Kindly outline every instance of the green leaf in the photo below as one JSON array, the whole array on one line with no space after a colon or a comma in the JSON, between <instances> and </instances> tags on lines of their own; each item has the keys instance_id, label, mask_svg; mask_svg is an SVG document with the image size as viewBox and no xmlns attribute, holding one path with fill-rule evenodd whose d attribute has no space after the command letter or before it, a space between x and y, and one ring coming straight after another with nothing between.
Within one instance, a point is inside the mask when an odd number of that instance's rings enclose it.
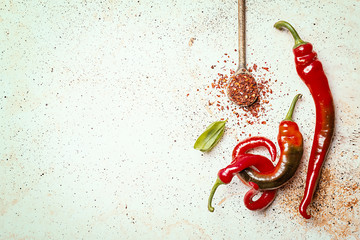
<instances>
[{"instance_id":1,"label":"green leaf","mask_svg":"<svg viewBox=\"0 0 360 240\"><path fill-rule=\"evenodd\" d=\"M205 152L210 151L220 140L224 133L225 129L225 125L227 121L227 120L223 121L217 121L209 125L203 133L199 136L194 145L194 149L196 149Z\"/></svg>"}]
</instances>

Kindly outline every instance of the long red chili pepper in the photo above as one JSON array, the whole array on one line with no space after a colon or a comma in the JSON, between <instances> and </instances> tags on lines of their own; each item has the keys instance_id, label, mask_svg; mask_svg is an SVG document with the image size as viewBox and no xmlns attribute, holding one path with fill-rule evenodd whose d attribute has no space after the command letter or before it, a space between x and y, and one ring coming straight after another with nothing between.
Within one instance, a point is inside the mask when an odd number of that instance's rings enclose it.
<instances>
[{"instance_id":1,"label":"long red chili pepper","mask_svg":"<svg viewBox=\"0 0 360 240\"><path fill-rule=\"evenodd\" d=\"M321 170L329 148L334 131L335 113L332 95L329 86L328 81L323 69L321 62L318 60L316 52L314 52L311 44L303 41L299 36L295 29L287 22L283 21L279 21L274 26L278 29L285 28L289 30L295 40L295 45L293 48L293 52L295 56L295 63L297 72L301 79L307 86L312 94L315 105L316 113L316 121L314 137L309 162L304 195L300 205L299 210L302 216L308 220L311 216L306 211L312 200L319 178Z\"/></svg>"}]
</instances>

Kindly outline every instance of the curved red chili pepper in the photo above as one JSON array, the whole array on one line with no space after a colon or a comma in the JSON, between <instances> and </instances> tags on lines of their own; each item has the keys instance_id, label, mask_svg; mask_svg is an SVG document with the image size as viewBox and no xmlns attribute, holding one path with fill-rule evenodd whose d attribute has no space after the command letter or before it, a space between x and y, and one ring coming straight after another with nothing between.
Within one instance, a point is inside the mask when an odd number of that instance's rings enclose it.
<instances>
[{"instance_id":1,"label":"curved red chili pepper","mask_svg":"<svg viewBox=\"0 0 360 240\"><path fill-rule=\"evenodd\" d=\"M280 124L279 128L278 141L280 146L281 154L280 158L275 168L270 161L264 156L249 154L245 154L247 150L256 147L255 143L246 144L246 141L238 144L233 152L234 160L225 168L221 169L218 173L218 177L211 191L208 204L209 211L213 211L214 209L211 205L213 196L218 186L222 184L229 184L236 173L245 183L253 186L255 190L259 189L268 190L273 190L278 188L287 182L295 173L302 157L303 149L303 141L302 136L297 125L292 119L292 117L297 100L301 97L301 94L297 94L294 98L291 104L288 112L285 118ZM256 204L264 204L260 207L266 207L273 199L276 193L272 192L266 193L258 203L252 201L252 197L257 193L254 191L250 191L250 193L246 195L245 200L246 201L255 208L260 206ZM269 139L266 145L269 151L275 153L276 149ZM268 160L272 164L268 167L262 166L262 164L266 164ZM258 171L248 168L251 166L258 167ZM263 142L257 139L257 143ZM268 201L263 203L262 200Z\"/></svg>"},{"instance_id":2,"label":"curved red chili pepper","mask_svg":"<svg viewBox=\"0 0 360 240\"><path fill-rule=\"evenodd\" d=\"M244 204L248 209L253 211L256 210L261 210L266 208L272 203L275 198L277 190L267 190L259 191L258 188L259 188L257 184L252 182L248 182L244 181L241 177L238 178L246 185L253 187L244 195ZM266 147L270 154L273 163L276 159L276 147L274 143L270 140L264 137L256 136L255 137L251 137L244 140L238 143L235 147L232 154L233 161L237 156L241 154L246 154L250 150L259 147ZM261 164L257 164L253 165L260 173L268 172L274 170L274 165L269 161L265 161ZM260 191L261 195L258 199L254 201L253 199Z\"/></svg>"},{"instance_id":3,"label":"curved red chili pepper","mask_svg":"<svg viewBox=\"0 0 360 240\"><path fill-rule=\"evenodd\" d=\"M295 44L293 51L295 58L296 69L298 74L302 80L307 86L312 94L315 105L316 113L316 121L314 137L310 155L308 168L304 195L300 205L299 210L302 216L308 220L311 216L306 211L312 200L320 175L321 170L329 148L334 131L335 119L335 112L332 95L329 86L327 78L325 74L321 63L317 58L316 52L314 52L311 44L303 41L299 36L294 28L288 23L284 21L279 21L274 26L279 29L286 28L291 32L295 40Z\"/></svg>"},{"instance_id":4,"label":"curved red chili pepper","mask_svg":"<svg viewBox=\"0 0 360 240\"><path fill-rule=\"evenodd\" d=\"M255 165L259 166L263 164L264 164L265 161L270 160L264 156L260 155L248 154L242 154L235 157L235 159L228 166L218 171L218 178L225 184L226 184L230 183L232 179L236 174L236 173L240 172L245 169Z\"/></svg>"},{"instance_id":5,"label":"curved red chili pepper","mask_svg":"<svg viewBox=\"0 0 360 240\"><path fill-rule=\"evenodd\" d=\"M245 194L244 199L244 205L250 210L259 210L267 208L274 200L276 195L277 190L268 190L262 191L262 193L260 197L257 200L253 201L253 197L257 195L259 192L257 189L253 188L252 188Z\"/></svg>"},{"instance_id":6,"label":"curved red chili pepper","mask_svg":"<svg viewBox=\"0 0 360 240\"><path fill-rule=\"evenodd\" d=\"M259 188L257 184L252 182L247 183L240 178L245 184L251 186L249 187L253 187L245 194L244 199L244 204L248 209L253 211L256 210L261 210L267 208L274 200L276 195L277 189L271 190L265 190L259 191ZM255 166L256 167L257 167L260 173L270 171L274 169L274 167L269 160L265 162L268 164L263 164ZM253 198L260 193L261 193L261 195L258 199L254 201Z\"/></svg>"},{"instance_id":7,"label":"curved red chili pepper","mask_svg":"<svg viewBox=\"0 0 360 240\"><path fill-rule=\"evenodd\" d=\"M269 151L271 158L273 162L276 160L276 147L274 143L270 140L264 137L256 136L255 137L251 137L244 140L238 143L235 147L232 154L232 159L233 159L240 154L244 154L248 151L255 148L260 147L265 147Z\"/></svg>"},{"instance_id":8,"label":"curved red chili pepper","mask_svg":"<svg viewBox=\"0 0 360 240\"><path fill-rule=\"evenodd\" d=\"M221 169L218 173L218 177L212 189L209 197L208 206L209 211L213 212L215 210L212 206L212 200L215 192L218 186L222 184L229 184L237 172L249 167L254 166L261 171L262 170L266 171L274 167L270 160L265 157L260 155L246 154L239 154L232 162L232 163L225 168ZM265 204L267 206L270 202L261 202L261 200L257 203L263 208ZM264 200L268 200L269 196ZM252 185L255 186L257 185Z\"/></svg>"}]
</instances>

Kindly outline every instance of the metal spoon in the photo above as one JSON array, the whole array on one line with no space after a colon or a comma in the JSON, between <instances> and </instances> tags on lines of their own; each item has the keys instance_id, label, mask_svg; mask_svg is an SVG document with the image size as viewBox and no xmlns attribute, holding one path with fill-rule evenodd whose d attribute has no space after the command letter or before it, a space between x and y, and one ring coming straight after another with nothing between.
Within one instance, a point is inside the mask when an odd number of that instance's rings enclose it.
<instances>
[{"instance_id":1,"label":"metal spoon","mask_svg":"<svg viewBox=\"0 0 360 240\"><path fill-rule=\"evenodd\" d=\"M246 32L245 5L245 0L238 0L238 29L239 59L239 63L238 68L232 77L227 87L227 94L230 100L240 106L244 107L252 105L257 99L259 95L258 90L257 84L254 78L251 74L246 67L246 41L245 36Z\"/></svg>"}]
</instances>

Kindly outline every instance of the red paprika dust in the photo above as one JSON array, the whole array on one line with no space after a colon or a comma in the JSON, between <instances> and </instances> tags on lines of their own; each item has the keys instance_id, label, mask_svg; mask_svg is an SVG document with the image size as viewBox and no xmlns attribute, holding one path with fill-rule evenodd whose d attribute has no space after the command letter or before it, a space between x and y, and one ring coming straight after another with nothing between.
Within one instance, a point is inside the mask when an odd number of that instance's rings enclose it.
<instances>
[{"instance_id":1,"label":"red paprika dust","mask_svg":"<svg viewBox=\"0 0 360 240\"><path fill-rule=\"evenodd\" d=\"M258 90L256 82L253 76L249 75L251 74L242 73L231 77L228 88L227 87L227 92L229 99L240 106L249 106L255 102L258 96Z\"/></svg>"},{"instance_id":2,"label":"red paprika dust","mask_svg":"<svg viewBox=\"0 0 360 240\"><path fill-rule=\"evenodd\" d=\"M236 59L231 56L231 54L225 54L216 62L218 63L209 66L210 69L217 71L216 76L213 80L209 82L208 76L203 76L204 80L204 84L203 88L200 88L201 94L204 98L205 108L209 114L218 116L220 120L228 119L228 126L234 126L233 130L237 132L237 138L244 137L248 137L249 135L260 134L255 132L250 133L250 131L256 131L256 128L252 128L251 126L260 124L264 126L272 118L267 114L273 110L271 100L284 96L289 95L290 89L284 89L283 82L276 80L274 74L271 70L270 66L265 62L262 64L256 64L248 65L247 68L249 72L256 80L258 91L258 96L253 104L249 106L242 107L230 100L228 94L228 86L231 80L231 76L235 75L235 69L238 68ZM279 91L272 91L273 84L282 86ZM227 60L227 62L223 64L223 60Z\"/></svg>"}]
</instances>

